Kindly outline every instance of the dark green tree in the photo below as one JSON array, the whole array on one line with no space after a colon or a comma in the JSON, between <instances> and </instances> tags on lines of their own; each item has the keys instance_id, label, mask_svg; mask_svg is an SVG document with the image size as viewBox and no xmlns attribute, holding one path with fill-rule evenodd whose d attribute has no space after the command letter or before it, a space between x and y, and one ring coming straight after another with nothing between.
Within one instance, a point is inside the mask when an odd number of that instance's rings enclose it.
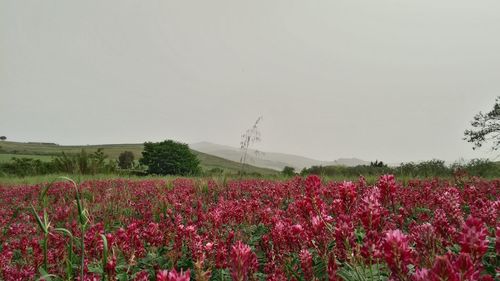
<instances>
[{"instance_id":1,"label":"dark green tree","mask_svg":"<svg viewBox=\"0 0 500 281\"><path fill-rule=\"evenodd\" d=\"M147 172L150 174L165 175L194 175L200 173L199 161L195 155L190 150L187 144L176 142L172 140L164 140L166 141L156 143L150 142L145 142L142 157L139 161L142 164L147 166Z\"/></svg>"},{"instance_id":2,"label":"dark green tree","mask_svg":"<svg viewBox=\"0 0 500 281\"><path fill-rule=\"evenodd\" d=\"M295 168L289 166L285 166L283 169L282 174L286 176L290 176L289 177L296 175Z\"/></svg>"},{"instance_id":3,"label":"dark green tree","mask_svg":"<svg viewBox=\"0 0 500 281\"><path fill-rule=\"evenodd\" d=\"M5 136L0 136L0 140L3 141L4 141L8 138Z\"/></svg>"},{"instance_id":4,"label":"dark green tree","mask_svg":"<svg viewBox=\"0 0 500 281\"><path fill-rule=\"evenodd\" d=\"M377 160L374 162L370 162L370 167L387 167L387 163L386 165L383 161L379 161Z\"/></svg>"},{"instance_id":5,"label":"dark green tree","mask_svg":"<svg viewBox=\"0 0 500 281\"><path fill-rule=\"evenodd\" d=\"M135 158L133 152L129 151L125 151L121 153L120 154L118 158L118 166L122 169L129 169L133 167L133 163Z\"/></svg>"},{"instance_id":6,"label":"dark green tree","mask_svg":"<svg viewBox=\"0 0 500 281\"><path fill-rule=\"evenodd\" d=\"M500 147L500 95L496 100L492 110L486 113L480 112L473 117L475 118L471 122L473 129L467 129L464 133L465 137L463 138L468 142L473 143L473 149L479 148L485 143L492 142L492 150L498 150Z\"/></svg>"}]
</instances>

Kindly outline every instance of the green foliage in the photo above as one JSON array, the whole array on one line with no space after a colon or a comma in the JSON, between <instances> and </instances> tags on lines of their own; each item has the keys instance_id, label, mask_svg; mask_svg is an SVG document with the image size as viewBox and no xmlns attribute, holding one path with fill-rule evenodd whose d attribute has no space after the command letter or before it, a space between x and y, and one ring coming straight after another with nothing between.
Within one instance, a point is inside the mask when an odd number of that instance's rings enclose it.
<instances>
[{"instance_id":1,"label":"green foliage","mask_svg":"<svg viewBox=\"0 0 500 281\"><path fill-rule=\"evenodd\" d=\"M221 269L218 268L214 269L210 279L210 281L229 281L231 280L231 276L229 270L227 269Z\"/></svg>"},{"instance_id":2,"label":"green foliage","mask_svg":"<svg viewBox=\"0 0 500 281\"><path fill-rule=\"evenodd\" d=\"M378 167L365 165L359 165L354 167L340 166L313 166L309 168L306 168L301 171L301 175L316 174L316 175L329 176L357 177L361 175L366 176L376 176L384 174L392 173L395 171L391 168L386 166L382 167Z\"/></svg>"},{"instance_id":3,"label":"green foliage","mask_svg":"<svg viewBox=\"0 0 500 281\"><path fill-rule=\"evenodd\" d=\"M124 169L130 169L133 167L134 161L134 155L132 151L125 151L121 153L120 154L118 158L118 164L119 168Z\"/></svg>"},{"instance_id":4,"label":"green foliage","mask_svg":"<svg viewBox=\"0 0 500 281\"><path fill-rule=\"evenodd\" d=\"M289 166L285 166L282 171L282 174L289 177L293 176L297 173L295 173L295 168Z\"/></svg>"},{"instance_id":5,"label":"green foliage","mask_svg":"<svg viewBox=\"0 0 500 281\"><path fill-rule=\"evenodd\" d=\"M105 155L109 156L108 160L112 161L111 165L117 165L119 154L125 151L132 151L136 160L140 157L144 147L143 143L137 144L114 144L96 145L74 146L66 146L48 143L26 143L6 141L1 143L2 151L0 151L0 177L4 175L4 181L6 176L19 175L16 173L10 173L2 170L3 163L12 162L11 157L22 158L29 158L38 159L44 162L51 162L54 157L62 156L62 152L70 156L80 153L83 148L89 153L92 153L101 148ZM223 174L236 175L241 169L241 164L237 161L232 161L212 155L192 150L191 152L196 155L200 162L200 166L205 172L215 168L224 169ZM257 167L247 164L245 167L245 172L253 173L257 172L262 175L277 175L280 173L271 169ZM140 171L145 168L137 167L138 161L134 161L134 168L125 171L121 169L109 172L130 175L145 176L145 172ZM55 174L61 172L54 170L35 174L28 174L21 177L29 176ZM69 174L73 174L73 172L63 172ZM216 175L219 173L214 171Z\"/></svg>"},{"instance_id":6,"label":"green foliage","mask_svg":"<svg viewBox=\"0 0 500 281\"><path fill-rule=\"evenodd\" d=\"M301 171L301 175L315 174L323 176L355 178L361 175L366 176L379 176L385 174L393 174L400 177L452 177L459 171L468 176L493 177L500 177L500 163L490 161L486 159L474 159L466 163L455 163L451 165L447 165L441 160L434 159L417 163L412 162L404 163L395 167L389 167L382 162L372 162L370 166L365 165L361 165L353 167L341 166L313 166L310 168L306 168Z\"/></svg>"},{"instance_id":7,"label":"green foliage","mask_svg":"<svg viewBox=\"0 0 500 281\"><path fill-rule=\"evenodd\" d=\"M50 163L44 162L38 159L26 158L19 158L13 157L10 162L0 164L0 171L6 174L11 175L23 176L34 175L39 175L44 174L53 173L57 171L57 169L54 163Z\"/></svg>"},{"instance_id":8,"label":"green foliage","mask_svg":"<svg viewBox=\"0 0 500 281\"><path fill-rule=\"evenodd\" d=\"M25 176L50 174L55 173L64 173L88 175L89 174L110 173L116 170L115 163L112 161L107 161L107 156L99 149L95 152L89 155L84 149L79 153L70 155L63 152L61 155L54 158L49 162L45 162L38 159L13 157L10 162L0 163L0 172L8 175Z\"/></svg>"},{"instance_id":9,"label":"green foliage","mask_svg":"<svg viewBox=\"0 0 500 281\"><path fill-rule=\"evenodd\" d=\"M102 149L99 149L92 154L88 154L83 148L79 153L70 155L63 152L60 156L54 158L53 162L56 167L56 171L62 172L80 174L88 174L107 173L112 172L116 169L115 165L113 161L106 161L107 157L104 153Z\"/></svg>"},{"instance_id":10,"label":"green foliage","mask_svg":"<svg viewBox=\"0 0 500 281\"><path fill-rule=\"evenodd\" d=\"M453 174L453 170L445 165L445 161L434 159L433 160L416 163L411 162L400 165L399 170L400 175L412 176L430 177L445 176L450 176Z\"/></svg>"},{"instance_id":11,"label":"green foliage","mask_svg":"<svg viewBox=\"0 0 500 281\"><path fill-rule=\"evenodd\" d=\"M466 171L468 174L476 176L485 177L499 177L500 175L500 165L497 161L497 163L490 161L487 159L472 159L471 161L464 165L461 169Z\"/></svg>"},{"instance_id":12,"label":"green foliage","mask_svg":"<svg viewBox=\"0 0 500 281\"><path fill-rule=\"evenodd\" d=\"M101 270L102 270L101 276L101 280L106 280L106 266L108 258L108 242L106 236L102 234L100 234L101 238L103 242L103 249L102 262L102 266Z\"/></svg>"},{"instance_id":13,"label":"green foliage","mask_svg":"<svg viewBox=\"0 0 500 281\"><path fill-rule=\"evenodd\" d=\"M201 172L199 165L200 163L196 156L190 150L187 144L176 142L172 140L166 140L158 143L148 142L144 143L144 150L142 153L142 158L138 161L142 164L147 166L147 172L150 174L165 175L195 175Z\"/></svg>"},{"instance_id":14,"label":"green foliage","mask_svg":"<svg viewBox=\"0 0 500 281\"><path fill-rule=\"evenodd\" d=\"M373 167L387 167L387 164L383 163L383 161L379 161L377 160L374 162L370 162L370 166Z\"/></svg>"},{"instance_id":15,"label":"green foliage","mask_svg":"<svg viewBox=\"0 0 500 281\"><path fill-rule=\"evenodd\" d=\"M496 250L495 244L496 242L494 237L488 237L489 241L488 247L488 251L486 253L483 257L482 262L484 266L484 271L493 276L497 275L497 278L500 277L498 271L497 271L500 266L500 256Z\"/></svg>"},{"instance_id":16,"label":"green foliage","mask_svg":"<svg viewBox=\"0 0 500 281\"><path fill-rule=\"evenodd\" d=\"M341 277L344 281L365 281L384 280L388 280L389 275L383 265L379 264L374 264L370 267L371 266L356 265L352 265L345 263L339 271L338 269L337 275Z\"/></svg>"}]
</instances>

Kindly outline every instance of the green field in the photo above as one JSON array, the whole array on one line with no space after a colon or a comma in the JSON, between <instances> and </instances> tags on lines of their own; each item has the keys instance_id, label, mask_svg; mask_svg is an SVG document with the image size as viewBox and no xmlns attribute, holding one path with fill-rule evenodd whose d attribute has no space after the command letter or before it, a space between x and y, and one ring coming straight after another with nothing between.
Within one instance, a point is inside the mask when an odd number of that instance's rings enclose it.
<instances>
[{"instance_id":1,"label":"green field","mask_svg":"<svg viewBox=\"0 0 500 281\"><path fill-rule=\"evenodd\" d=\"M12 160L12 158L30 158L39 160L44 161L51 161L53 158L53 156L47 155L31 155L6 153L0 153L0 163L3 163L8 162Z\"/></svg>"},{"instance_id":2,"label":"green field","mask_svg":"<svg viewBox=\"0 0 500 281\"><path fill-rule=\"evenodd\" d=\"M0 143L0 162L10 161L11 157L26 158L32 158L39 159L43 161L50 161L53 156L59 155L63 152L70 154L77 153L84 149L91 153L102 147L104 153L111 159L117 159L120 153L127 150L132 151L137 159L142 155L143 144L113 144L93 145L71 146L66 146L54 144L42 143L28 143L4 141ZM197 156L201 163L202 169L207 170L215 168L220 168L227 172L232 173L239 171L240 167L240 163L215 156L192 150ZM251 173L258 173L264 175L274 175L279 171L247 165L244 171Z\"/></svg>"}]
</instances>

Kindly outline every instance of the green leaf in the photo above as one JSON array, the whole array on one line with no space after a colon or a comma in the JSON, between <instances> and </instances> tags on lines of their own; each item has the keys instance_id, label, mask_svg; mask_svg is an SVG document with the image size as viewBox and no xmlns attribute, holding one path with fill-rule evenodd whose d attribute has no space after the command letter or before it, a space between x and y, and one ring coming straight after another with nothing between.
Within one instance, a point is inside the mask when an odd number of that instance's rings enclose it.
<instances>
[{"instance_id":1,"label":"green leaf","mask_svg":"<svg viewBox=\"0 0 500 281\"><path fill-rule=\"evenodd\" d=\"M41 267L40 266L39 271L40 277L36 279L37 281L41 280L50 281L54 279L52 278L57 278L57 275L51 274L50 274L47 272Z\"/></svg>"},{"instance_id":2,"label":"green leaf","mask_svg":"<svg viewBox=\"0 0 500 281\"><path fill-rule=\"evenodd\" d=\"M320 280L327 280L328 278L327 269L327 265L324 259L323 259L317 255L314 255L313 262L313 270L314 276Z\"/></svg>"},{"instance_id":3,"label":"green leaf","mask_svg":"<svg viewBox=\"0 0 500 281\"><path fill-rule=\"evenodd\" d=\"M105 280L106 276L106 268L108 253L108 245L106 236L102 234L100 234L101 237L103 241L103 249L102 266L102 280Z\"/></svg>"},{"instance_id":4,"label":"green leaf","mask_svg":"<svg viewBox=\"0 0 500 281\"><path fill-rule=\"evenodd\" d=\"M60 232L65 234L72 239L73 239L73 235L72 234L68 229L64 228L54 228L54 231Z\"/></svg>"},{"instance_id":5,"label":"green leaf","mask_svg":"<svg viewBox=\"0 0 500 281\"><path fill-rule=\"evenodd\" d=\"M48 234L48 230L46 226L36 211L33 205L31 205L32 213L33 213L40 228L44 234ZM46 214L44 211L44 219L45 221Z\"/></svg>"},{"instance_id":6,"label":"green leaf","mask_svg":"<svg viewBox=\"0 0 500 281\"><path fill-rule=\"evenodd\" d=\"M388 280L388 273L384 271L384 266L380 264L375 264L370 267L362 265L351 265L346 263L337 271L337 275L341 277L344 281L363 281Z\"/></svg>"}]
</instances>

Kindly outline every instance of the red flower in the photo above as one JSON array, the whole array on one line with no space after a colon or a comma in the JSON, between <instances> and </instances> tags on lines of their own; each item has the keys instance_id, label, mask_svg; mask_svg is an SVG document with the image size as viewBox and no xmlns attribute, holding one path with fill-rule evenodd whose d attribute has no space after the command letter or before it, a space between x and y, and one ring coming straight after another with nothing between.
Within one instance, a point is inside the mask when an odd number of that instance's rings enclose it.
<instances>
[{"instance_id":1,"label":"red flower","mask_svg":"<svg viewBox=\"0 0 500 281\"><path fill-rule=\"evenodd\" d=\"M171 270L173 271L161 270L159 271L156 276L156 280L159 281L189 281L190 279L190 272L189 270L185 272L177 272L176 269Z\"/></svg>"},{"instance_id":2,"label":"red flower","mask_svg":"<svg viewBox=\"0 0 500 281\"><path fill-rule=\"evenodd\" d=\"M341 200L343 207L344 210L349 210L355 201L357 195L356 186L355 184L349 181L349 182L344 181L339 187L339 191Z\"/></svg>"},{"instance_id":3,"label":"red flower","mask_svg":"<svg viewBox=\"0 0 500 281\"><path fill-rule=\"evenodd\" d=\"M167 281L168 279L168 271L166 270L161 270L157 272L156 276L156 280L159 281Z\"/></svg>"},{"instance_id":4,"label":"red flower","mask_svg":"<svg viewBox=\"0 0 500 281\"><path fill-rule=\"evenodd\" d=\"M395 195L397 186L396 184L394 175L382 175L379 179L377 185L380 189L380 192L382 200L385 204L388 204L389 202L393 203L393 199Z\"/></svg>"},{"instance_id":5,"label":"red flower","mask_svg":"<svg viewBox=\"0 0 500 281\"><path fill-rule=\"evenodd\" d=\"M476 269L471 258L469 254L465 253L460 253L460 254L454 263L455 271L458 273L460 280L477 280L480 272Z\"/></svg>"},{"instance_id":6,"label":"red flower","mask_svg":"<svg viewBox=\"0 0 500 281\"><path fill-rule=\"evenodd\" d=\"M244 281L248 280L248 275L253 271L257 269L258 265L257 259L256 255L252 252L250 247L238 240L235 245L232 246L231 257L232 269L231 273L233 280L238 281Z\"/></svg>"},{"instance_id":7,"label":"red flower","mask_svg":"<svg viewBox=\"0 0 500 281\"><path fill-rule=\"evenodd\" d=\"M469 217L464 224L458 240L462 252L471 254L472 258L476 261L480 259L486 252L488 248L488 241L487 239L488 231L483 222L479 219L469 216Z\"/></svg>"},{"instance_id":8,"label":"red flower","mask_svg":"<svg viewBox=\"0 0 500 281\"><path fill-rule=\"evenodd\" d=\"M398 229L387 232L383 243L384 257L392 272L399 276L408 272L407 266L413 261L412 252L409 246L408 240L409 240L408 236L404 234Z\"/></svg>"},{"instance_id":9,"label":"red flower","mask_svg":"<svg viewBox=\"0 0 500 281\"><path fill-rule=\"evenodd\" d=\"M314 194L321 186L321 178L316 175L311 175L307 177L305 181L306 192L310 195Z\"/></svg>"},{"instance_id":10,"label":"red flower","mask_svg":"<svg viewBox=\"0 0 500 281\"><path fill-rule=\"evenodd\" d=\"M106 273L110 276L114 276L116 267L116 257L113 256L110 260L107 261L105 271L106 269Z\"/></svg>"},{"instance_id":11,"label":"red flower","mask_svg":"<svg viewBox=\"0 0 500 281\"><path fill-rule=\"evenodd\" d=\"M456 274L452 264L451 263L448 256L444 255L445 256L438 256L435 261L434 265L430 273L429 280L434 281L442 280L453 281L459 281L458 277Z\"/></svg>"},{"instance_id":12,"label":"red flower","mask_svg":"<svg viewBox=\"0 0 500 281\"><path fill-rule=\"evenodd\" d=\"M312 256L308 250L304 249L302 250L301 250L299 255L302 271L304 275L305 280L312 280L313 276L313 263Z\"/></svg>"},{"instance_id":13,"label":"red flower","mask_svg":"<svg viewBox=\"0 0 500 281\"><path fill-rule=\"evenodd\" d=\"M412 276L412 281L426 281L430 280L429 274L429 270L425 269L420 269L416 270L416 271Z\"/></svg>"},{"instance_id":14,"label":"red flower","mask_svg":"<svg viewBox=\"0 0 500 281\"><path fill-rule=\"evenodd\" d=\"M377 187L373 187L375 188L368 189L364 194L359 205L358 215L363 224L364 230L375 230L380 227L381 221L382 216L386 213L386 209L383 208L380 202L380 191Z\"/></svg>"}]
</instances>

